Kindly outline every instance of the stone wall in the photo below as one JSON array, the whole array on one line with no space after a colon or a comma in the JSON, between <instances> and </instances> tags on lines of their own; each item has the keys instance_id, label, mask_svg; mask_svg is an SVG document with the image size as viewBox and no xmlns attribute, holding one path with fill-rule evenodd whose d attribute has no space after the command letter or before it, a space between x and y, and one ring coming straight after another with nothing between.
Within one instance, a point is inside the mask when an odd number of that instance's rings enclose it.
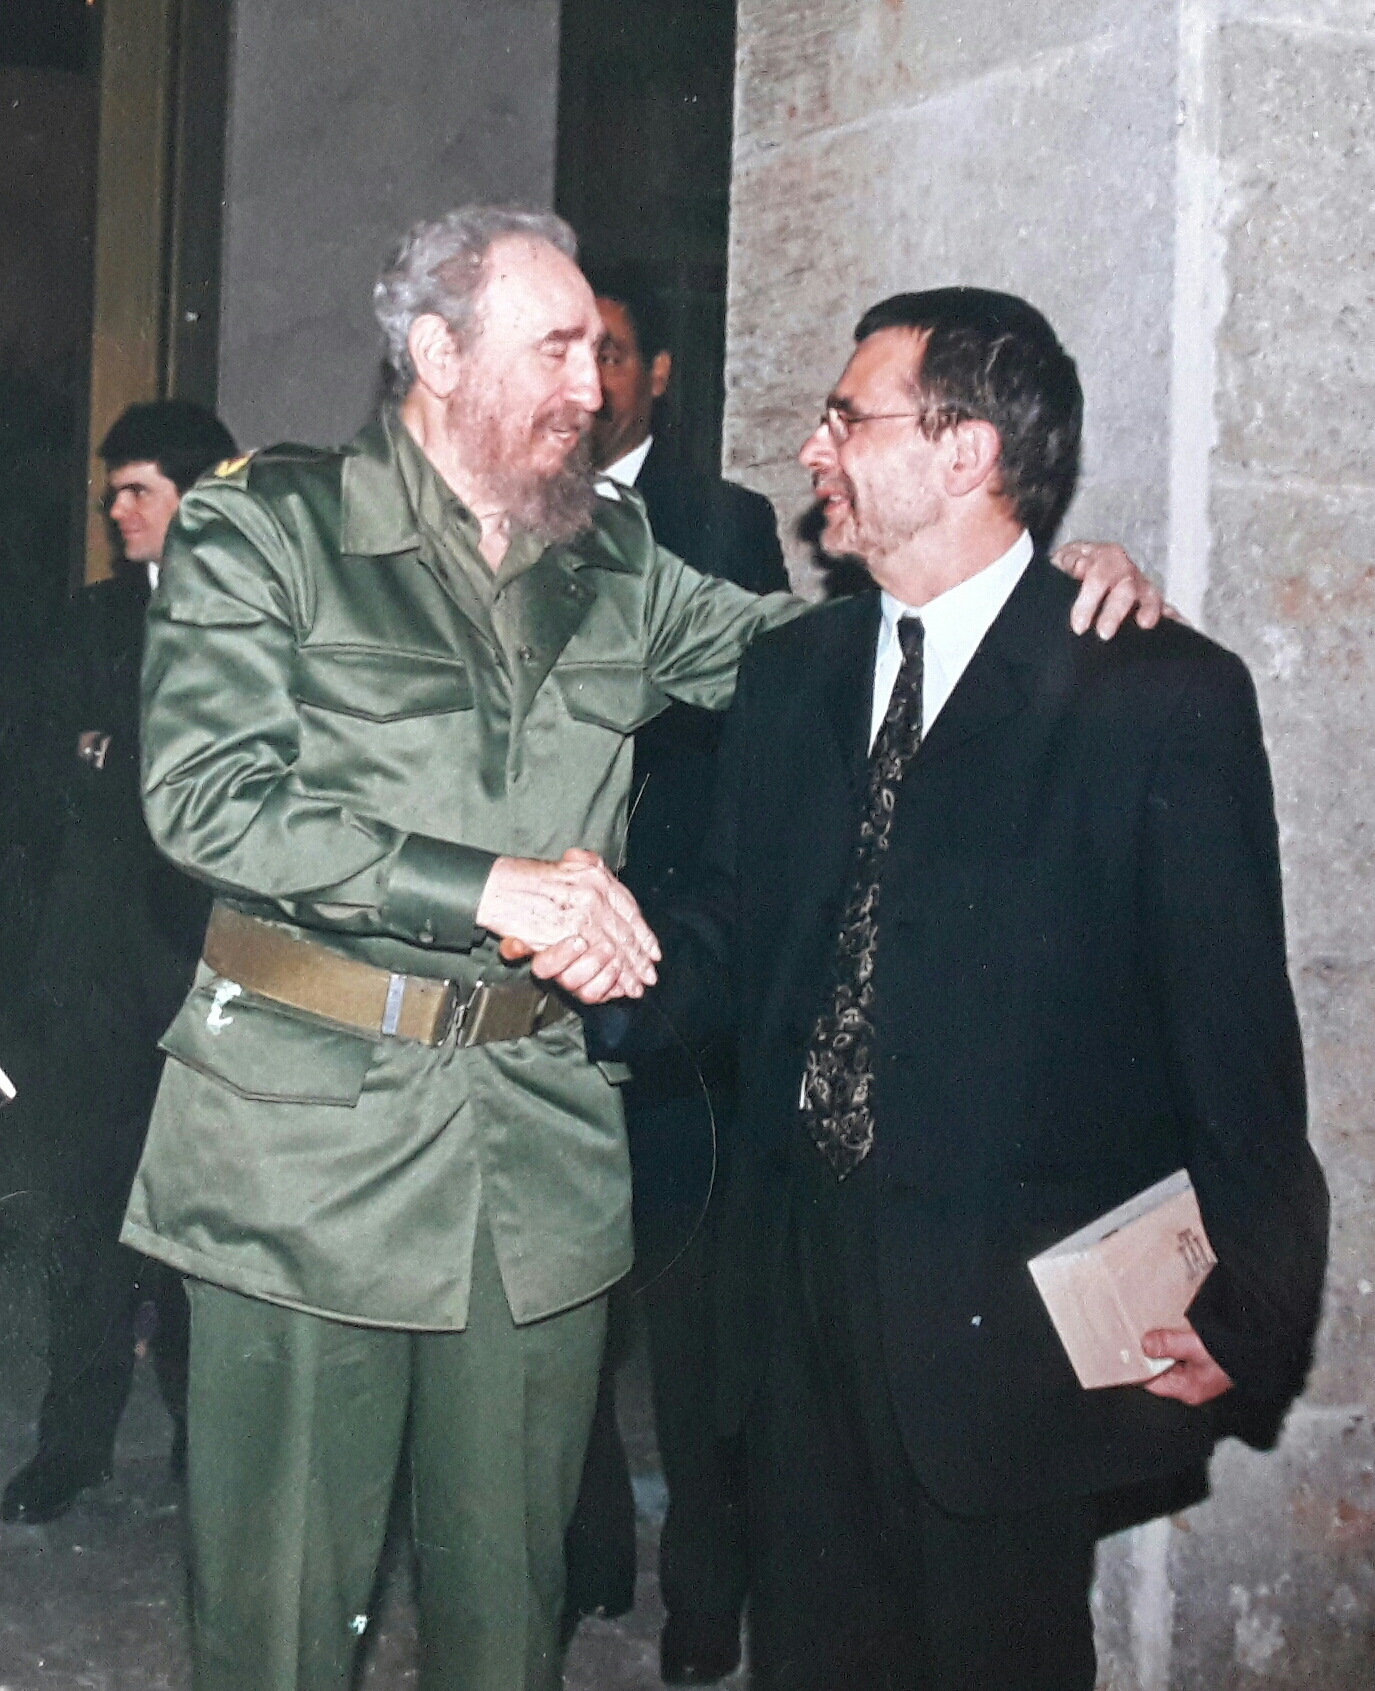
<instances>
[{"instance_id":1,"label":"stone wall","mask_svg":"<svg viewBox=\"0 0 1375 1691\"><path fill-rule=\"evenodd\" d=\"M559 0L401 0L384 7L361 0L236 0L228 148L219 407L245 446L291 438L325 443L349 437L367 414L374 394L381 345L371 310L371 286L393 240L413 221L472 199L553 203Z\"/></svg>"},{"instance_id":2,"label":"stone wall","mask_svg":"<svg viewBox=\"0 0 1375 1691\"><path fill-rule=\"evenodd\" d=\"M807 506L807 483L792 458L846 356L859 311L887 292L964 281L1022 292L1046 311L1079 361L1089 404L1084 476L1065 534L1122 538L1205 630L1241 652L1256 675L1274 768L1285 864L1292 968L1307 1040L1314 1135L1334 1193L1333 1261L1317 1368L1276 1455L1223 1447L1208 1505L1107 1542L1099 1557L1101 1684L1125 1691L1367 1685L1375 1655L1375 1205L1375 927L1370 877L1375 786L1369 710L1375 666L1375 154L1375 6L1368 0L1013 0L740 0L724 459L729 472L771 494L788 529ZM793 539L790 557L799 582L814 582L806 548Z\"/></svg>"}]
</instances>

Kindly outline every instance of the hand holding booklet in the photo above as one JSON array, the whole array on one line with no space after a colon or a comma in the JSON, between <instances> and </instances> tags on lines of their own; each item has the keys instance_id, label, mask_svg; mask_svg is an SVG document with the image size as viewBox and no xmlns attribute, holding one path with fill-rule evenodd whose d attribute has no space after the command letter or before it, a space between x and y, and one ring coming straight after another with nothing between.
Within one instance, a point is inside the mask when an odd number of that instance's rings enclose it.
<instances>
[{"instance_id":1,"label":"hand holding booklet","mask_svg":"<svg viewBox=\"0 0 1375 1691\"><path fill-rule=\"evenodd\" d=\"M1029 1261L1028 1267L1079 1379L1085 1389L1144 1383L1172 1365L1169 1361L1147 1358L1141 1348L1142 1336L1153 1329L1183 1327L1190 1303L1216 1262L1187 1170L1180 1170L1111 1210Z\"/></svg>"}]
</instances>

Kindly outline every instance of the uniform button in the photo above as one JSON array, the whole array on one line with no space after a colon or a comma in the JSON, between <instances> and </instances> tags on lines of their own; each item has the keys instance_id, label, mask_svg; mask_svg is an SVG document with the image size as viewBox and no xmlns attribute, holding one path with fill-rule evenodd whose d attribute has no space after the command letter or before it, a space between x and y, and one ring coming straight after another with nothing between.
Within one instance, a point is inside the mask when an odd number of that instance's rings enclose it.
<instances>
[{"instance_id":1,"label":"uniform button","mask_svg":"<svg viewBox=\"0 0 1375 1691\"><path fill-rule=\"evenodd\" d=\"M520 661L524 663L530 663L534 658L535 654L533 648L527 645L523 645L518 648L517 655Z\"/></svg>"},{"instance_id":2,"label":"uniform button","mask_svg":"<svg viewBox=\"0 0 1375 1691\"><path fill-rule=\"evenodd\" d=\"M433 927L431 923L427 921L417 936L419 941L422 945L429 946L434 944L435 935Z\"/></svg>"}]
</instances>

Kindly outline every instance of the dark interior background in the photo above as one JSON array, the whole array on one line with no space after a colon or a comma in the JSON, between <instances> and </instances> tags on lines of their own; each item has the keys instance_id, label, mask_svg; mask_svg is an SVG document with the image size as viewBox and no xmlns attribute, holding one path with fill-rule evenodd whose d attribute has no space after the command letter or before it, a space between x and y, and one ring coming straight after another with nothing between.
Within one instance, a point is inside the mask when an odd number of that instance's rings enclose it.
<instances>
[{"instance_id":1,"label":"dark interior background","mask_svg":"<svg viewBox=\"0 0 1375 1691\"><path fill-rule=\"evenodd\" d=\"M706 472L719 472L735 42L735 0L655 0L632 6L621 0L564 0L562 11L556 205L579 233L584 263L595 269L631 259L641 264L668 309L675 349L675 375L655 425L676 462Z\"/></svg>"},{"instance_id":2,"label":"dark interior background","mask_svg":"<svg viewBox=\"0 0 1375 1691\"><path fill-rule=\"evenodd\" d=\"M0 398L0 1028L19 1002L46 875L54 855L61 819L46 749L46 687L53 637L68 586L81 493L80 460L90 343L90 300L95 157L97 8L79 0L3 0L0 4Z\"/></svg>"}]
</instances>

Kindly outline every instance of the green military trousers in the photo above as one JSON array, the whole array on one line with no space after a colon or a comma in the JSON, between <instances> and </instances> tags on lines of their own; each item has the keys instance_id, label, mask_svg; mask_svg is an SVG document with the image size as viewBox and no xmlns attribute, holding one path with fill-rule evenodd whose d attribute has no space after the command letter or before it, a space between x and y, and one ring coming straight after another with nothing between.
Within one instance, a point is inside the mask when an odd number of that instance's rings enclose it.
<instances>
[{"instance_id":1,"label":"green military trousers","mask_svg":"<svg viewBox=\"0 0 1375 1691\"><path fill-rule=\"evenodd\" d=\"M564 1589L563 1538L575 1501L595 1397L605 1326L604 1296L536 1323L517 1327L510 1316L485 1216L478 1226L468 1327L462 1332L418 1332L347 1325L192 1281L189 1475L195 1691L346 1691L363 1635L408 1411L413 1424L413 1516L420 1584L421 1691L551 1691L562 1679L557 1627Z\"/></svg>"}]
</instances>

